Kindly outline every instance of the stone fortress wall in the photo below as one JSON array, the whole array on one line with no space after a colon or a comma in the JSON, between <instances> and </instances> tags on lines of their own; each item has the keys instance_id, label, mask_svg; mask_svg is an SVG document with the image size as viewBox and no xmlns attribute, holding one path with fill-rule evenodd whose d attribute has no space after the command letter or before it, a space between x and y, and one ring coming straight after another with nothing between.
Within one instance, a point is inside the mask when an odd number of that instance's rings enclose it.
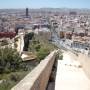
<instances>
[{"instance_id":1,"label":"stone fortress wall","mask_svg":"<svg viewBox=\"0 0 90 90\"><path fill-rule=\"evenodd\" d=\"M51 51L50 55L48 55L45 59L41 61L39 65L34 69L23 79L15 86L10 90L46 90L49 79L52 69L56 56L57 52L56 50L52 52Z\"/></svg>"}]
</instances>

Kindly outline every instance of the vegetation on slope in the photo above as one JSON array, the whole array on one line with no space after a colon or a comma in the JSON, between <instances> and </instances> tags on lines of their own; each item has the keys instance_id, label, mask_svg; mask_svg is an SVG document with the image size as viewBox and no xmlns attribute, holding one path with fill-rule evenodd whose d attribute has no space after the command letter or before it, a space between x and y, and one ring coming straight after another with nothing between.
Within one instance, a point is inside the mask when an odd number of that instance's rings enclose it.
<instances>
[{"instance_id":1,"label":"vegetation on slope","mask_svg":"<svg viewBox=\"0 0 90 90\"><path fill-rule=\"evenodd\" d=\"M29 50L30 51L34 53L37 57L37 60L41 61L43 59L52 51L56 49L58 47L55 46L47 40L46 39L41 37L42 36L36 35L34 35L33 39L30 41Z\"/></svg>"},{"instance_id":2,"label":"vegetation on slope","mask_svg":"<svg viewBox=\"0 0 90 90\"><path fill-rule=\"evenodd\" d=\"M20 81L26 74L30 72L30 70L34 68L35 66L36 65L32 66L34 65L27 67L27 64L23 62L22 64L22 60L20 54L14 49L6 47L7 48L0 48L0 83L1 81L0 86L0 90L10 90L11 88L12 87Z\"/></svg>"}]
</instances>

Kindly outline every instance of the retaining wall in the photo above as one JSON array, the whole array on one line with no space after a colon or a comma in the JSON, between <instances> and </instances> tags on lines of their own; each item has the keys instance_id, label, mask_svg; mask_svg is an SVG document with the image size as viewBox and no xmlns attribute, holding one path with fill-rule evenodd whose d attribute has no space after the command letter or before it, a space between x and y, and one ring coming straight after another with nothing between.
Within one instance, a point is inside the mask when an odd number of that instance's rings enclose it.
<instances>
[{"instance_id":1,"label":"retaining wall","mask_svg":"<svg viewBox=\"0 0 90 90\"><path fill-rule=\"evenodd\" d=\"M57 52L58 51L54 51L49 54L51 55L49 55L43 60L41 62L37 67L33 70L23 79L15 86L10 90L46 90L46 89L48 82L52 69L55 59Z\"/></svg>"}]
</instances>

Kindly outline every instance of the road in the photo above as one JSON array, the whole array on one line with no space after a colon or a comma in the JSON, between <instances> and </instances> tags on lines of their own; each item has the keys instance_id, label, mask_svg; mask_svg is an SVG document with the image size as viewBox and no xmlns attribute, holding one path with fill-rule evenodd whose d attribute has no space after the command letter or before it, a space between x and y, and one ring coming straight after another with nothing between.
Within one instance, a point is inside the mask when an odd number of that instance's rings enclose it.
<instances>
[{"instance_id":1,"label":"road","mask_svg":"<svg viewBox=\"0 0 90 90\"><path fill-rule=\"evenodd\" d=\"M58 60L58 63L57 72L55 86L55 90L90 90L90 81L85 74L82 68L79 67L80 65L78 61L76 61L76 57L75 56L70 54L71 53L66 52L64 54L63 52L63 57L64 57L62 61L60 60Z\"/></svg>"}]
</instances>

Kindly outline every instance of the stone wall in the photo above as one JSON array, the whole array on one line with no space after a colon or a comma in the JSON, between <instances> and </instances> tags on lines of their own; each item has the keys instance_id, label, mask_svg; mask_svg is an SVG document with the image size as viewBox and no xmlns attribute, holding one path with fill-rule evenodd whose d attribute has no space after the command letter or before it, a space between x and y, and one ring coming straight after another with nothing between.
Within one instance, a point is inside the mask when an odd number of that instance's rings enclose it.
<instances>
[{"instance_id":1,"label":"stone wall","mask_svg":"<svg viewBox=\"0 0 90 90\"><path fill-rule=\"evenodd\" d=\"M52 69L55 59L57 51L52 51L54 52L50 52L52 53L43 60L41 62L34 70L31 71L33 72L31 72L23 79L15 86L10 90L46 90L46 89L48 82Z\"/></svg>"},{"instance_id":2,"label":"stone wall","mask_svg":"<svg viewBox=\"0 0 90 90\"><path fill-rule=\"evenodd\" d=\"M80 53L78 56L78 59L80 62L84 71L90 80L90 57L86 55Z\"/></svg>"}]
</instances>

